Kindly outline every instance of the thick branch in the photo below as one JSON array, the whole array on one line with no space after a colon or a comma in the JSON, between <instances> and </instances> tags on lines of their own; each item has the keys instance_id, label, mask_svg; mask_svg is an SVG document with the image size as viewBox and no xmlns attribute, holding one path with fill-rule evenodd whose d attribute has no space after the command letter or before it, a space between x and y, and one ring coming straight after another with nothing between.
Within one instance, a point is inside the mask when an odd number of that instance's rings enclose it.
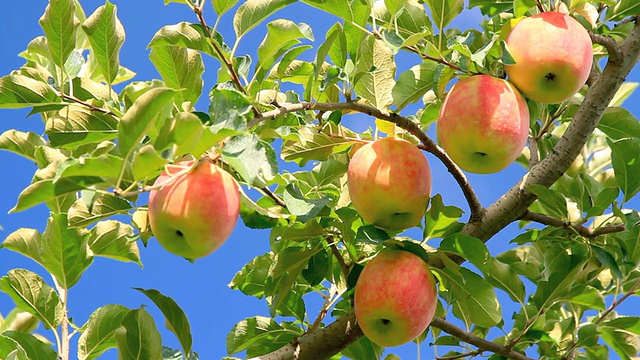
<instances>
[{"instance_id":1,"label":"thick branch","mask_svg":"<svg viewBox=\"0 0 640 360\"><path fill-rule=\"evenodd\" d=\"M441 318L435 317L430 326L432 326L442 330L447 333L467 343L474 345L480 349L492 352L514 360L532 360L532 359L503 345L500 345L484 339L472 334L461 328Z\"/></svg>"},{"instance_id":2,"label":"thick branch","mask_svg":"<svg viewBox=\"0 0 640 360\"><path fill-rule=\"evenodd\" d=\"M354 111L366 114L376 118L392 122L399 126L418 138L421 143L420 148L431 153L441 160L458 183L461 188L470 208L471 214L471 219L479 218L483 210L483 208L464 173L451 159L442 148L441 148L428 136L422 130L418 125L409 119L398 114L385 112L369 105L354 102L332 103L314 103L304 102L297 104L290 104L284 105L274 110L264 113L263 117L257 118L248 124L250 128L264 121L292 112L306 110L330 111L341 110L347 110Z\"/></svg>"},{"instance_id":3,"label":"thick branch","mask_svg":"<svg viewBox=\"0 0 640 360\"><path fill-rule=\"evenodd\" d=\"M605 47L607 51L609 56L610 62L617 63L621 60L622 56L623 56L617 43L612 37L593 33L594 32L589 32L590 37L593 43L601 45Z\"/></svg>"},{"instance_id":4,"label":"thick branch","mask_svg":"<svg viewBox=\"0 0 640 360\"><path fill-rule=\"evenodd\" d=\"M304 334L294 342L287 345L273 352L253 359L254 360L281 360L285 359L308 360L317 360L329 358L348 346L364 335L356 322L354 313L350 312L329 325L313 332Z\"/></svg>"},{"instance_id":5,"label":"thick branch","mask_svg":"<svg viewBox=\"0 0 640 360\"><path fill-rule=\"evenodd\" d=\"M620 232L625 230L625 225L623 224L611 226L605 226L593 229L591 228L576 224L572 224L550 216L543 214L527 211L521 219L532 221L542 224L560 228L571 229L581 236L588 238L595 238L598 236L613 233Z\"/></svg>"},{"instance_id":6,"label":"thick branch","mask_svg":"<svg viewBox=\"0 0 640 360\"><path fill-rule=\"evenodd\" d=\"M504 195L484 211L479 218L470 220L463 228L463 233L486 241L509 224L523 216L535 199L534 195L526 190L527 186L534 184L550 186L560 178L576 157L597 125L607 106L631 70L637 63L640 58L640 15L637 15L634 28L628 37L620 46L622 57L620 63L608 62L602 74L592 85L570 125L551 153L528 173ZM262 357L262 359L294 359L294 349L299 348L300 352L307 354L307 358L319 359L318 355L326 353L328 357L337 353L363 335L356 322L353 311L326 327L302 337L296 345L290 344L281 349Z\"/></svg>"}]
</instances>

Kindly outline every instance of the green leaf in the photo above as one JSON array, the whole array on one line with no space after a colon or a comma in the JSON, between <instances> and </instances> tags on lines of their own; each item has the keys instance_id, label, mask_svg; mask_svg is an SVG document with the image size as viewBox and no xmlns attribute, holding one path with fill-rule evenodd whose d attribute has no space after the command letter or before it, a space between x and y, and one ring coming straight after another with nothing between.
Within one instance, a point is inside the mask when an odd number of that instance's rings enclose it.
<instances>
[{"instance_id":1,"label":"green leaf","mask_svg":"<svg viewBox=\"0 0 640 360\"><path fill-rule=\"evenodd\" d=\"M635 196L640 189L640 162L633 156L628 155L640 153L640 138L628 138L615 141L607 140L607 142L611 148L612 165L614 170L616 182L624 194L624 202L626 202Z\"/></svg>"},{"instance_id":2,"label":"green leaf","mask_svg":"<svg viewBox=\"0 0 640 360\"><path fill-rule=\"evenodd\" d=\"M52 105L60 106L60 100L54 89L47 84L41 81L35 80L29 77L17 74L12 74L0 78L0 108L44 107Z\"/></svg>"},{"instance_id":3,"label":"green leaf","mask_svg":"<svg viewBox=\"0 0 640 360\"><path fill-rule=\"evenodd\" d=\"M445 253L456 255L468 260L479 269L483 270L486 268L490 258L489 252L485 244L480 240L474 237L468 236L460 233L456 233L443 239L440 245L440 250Z\"/></svg>"},{"instance_id":4,"label":"green leaf","mask_svg":"<svg viewBox=\"0 0 640 360\"><path fill-rule=\"evenodd\" d=\"M149 289L133 288L136 290L140 291L154 302L162 312L165 317L167 328L176 335L181 345L185 356L189 356L192 351L192 345L193 341L189 322L184 312L174 300L162 294L158 291L154 289Z\"/></svg>"},{"instance_id":5,"label":"green leaf","mask_svg":"<svg viewBox=\"0 0 640 360\"><path fill-rule=\"evenodd\" d=\"M638 340L637 335L626 332L613 329L606 329L606 331L601 334L601 339L613 349L621 359L631 359L631 357L637 355L638 351Z\"/></svg>"},{"instance_id":6,"label":"green leaf","mask_svg":"<svg viewBox=\"0 0 640 360\"><path fill-rule=\"evenodd\" d=\"M78 360L89 360L96 359L107 350L116 347L115 333L120 328L123 318L130 311L125 306L110 304L99 308L94 311L85 325L81 328L82 334L78 340Z\"/></svg>"},{"instance_id":7,"label":"green leaf","mask_svg":"<svg viewBox=\"0 0 640 360\"><path fill-rule=\"evenodd\" d=\"M95 256L100 256L126 262L134 262L142 267L139 250L133 228L129 225L115 220L108 220L97 223L91 230L88 241L89 246Z\"/></svg>"},{"instance_id":8,"label":"green leaf","mask_svg":"<svg viewBox=\"0 0 640 360\"><path fill-rule=\"evenodd\" d=\"M305 197L298 186L294 183L287 185L284 191L283 198L290 213L297 216L297 220L303 223L305 223L319 215L320 212L332 199L324 197L319 199L310 199Z\"/></svg>"},{"instance_id":9,"label":"green leaf","mask_svg":"<svg viewBox=\"0 0 640 360\"><path fill-rule=\"evenodd\" d=\"M212 3L214 9L218 15L219 16L226 12L232 8L237 4L238 0L213 0Z\"/></svg>"},{"instance_id":10,"label":"green leaf","mask_svg":"<svg viewBox=\"0 0 640 360\"><path fill-rule=\"evenodd\" d=\"M246 226L253 229L261 229L272 228L283 222L280 219L287 217L281 213L282 208L278 205L266 207L261 206L248 197L244 191L241 191L241 200L240 215L245 225Z\"/></svg>"},{"instance_id":11,"label":"green leaf","mask_svg":"<svg viewBox=\"0 0 640 360\"><path fill-rule=\"evenodd\" d=\"M118 360L162 360L162 340L154 321L150 314L143 308L139 309L130 311L122 318L122 327L116 331L115 336L117 347L119 351Z\"/></svg>"},{"instance_id":12,"label":"green leaf","mask_svg":"<svg viewBox=\"0 0 640 360\"><path fill-rule=\"evenodd\" d=\"M236 35L238 39L245 35L249 31L259 24L274 12L296 1L297 0L248 0L240 6L234 15L233 24Z\"/></svg>"},{"instance_id":13,"label":"green leaf","mask_svg":"<svg viewBox=\"0 0 640 360\"><path fill-rule=\"evenodd\" d=\"M477 274L465 268L458 268L459 275L449 268L443 269L436 269L441 278L445 281L445 285L450 292L454 302L454 313L468 325L473 324L483 327L492 327L499 323L502 319L502 312L493 287L487 281Z\"/></svg>"},{"instance_id":14,"label":"green leaf","mask_svg":"<svg viewBox=\"0 0 640 360\"><path fill-rule=\"evenodd\" d=\"M265 293L265 285L269 273L269 269L274 260L274 254L270 252L256 257L248 263L238 272L237 272L232 280L228 285L230 289L239 290L246 295L262 298Z\"/></svg>"},{"instance_id":15,"label":"green leaf","mask_svg":"<svg viewBox=\"0 0 640 360\"><path fill-rule=\"evenodd\" d=\"M124 115L119 123L118 132L119 147L124 158L128 159L134 150L151 129L158 125L162 121L166 119L173 104L174 91L167 88L152 88L139 97Z\"/></svg>"},{"instance_id":16,"label":"green leaf","mask_svg":"<svg viewBox=\"0 0 640 360\"><path fill-rule=\"evenodd\" d=\"M161 28L154 36L148 46L150 47L172 45L200 51L217 58L218 56L209 40L204 28L202 25L185 22L181 22L174 25L168 25Z\"/></svg>"},{"instance_id":17,"label":"green leaf","mask_svg":"<svg viewBox=\"0 0 640 360\"><path fill-rule=\"evenodd\" d=\"M345 357L356 360L363 359L380 359L384 352L385 348L373 342L365 336L363 336L355 342L350 345L340 353Z\"/></svg>"},{"instance_id":18,"label":"green leaf","mask_svg":"<svg viewBox=\"0 0 640 360\"><path fill-rule=\"evenodd\" d=\"M30 160L35 161L35 148L46 145L46 141L40 136L32 132L22 132L11 128L0 135L0 149L10 151L22 156Z\"/></svg>"},{"instance_id":19,"label":"green leaf","mask_svg":"<svg viewBox=\"0 0 640 360\"><path fill-rule=\"evenodd\" d=\"M307 267L302 270L302 275L304 279L308 282L309 286L313 287L320 284L325 278L328 274L330 269L330 261L329 254L325 251L320 251L311 257L308 261Z\"/></svg>"},{"instance_id":20,"label":"green leaf","mask_svg":"<svg viewBox=\"0 0 640 360\"><path fill-rule=\"evenodd\" d=\"M492 285L506 292L512 300L524 304L526 293L524 284L511 266L495 258L491 257L485 270L485 276Z\"/></svg>"},{"instance_id":21,"label":"green leaf","mask_svg":"<svg viewBox=\"0 0 640 360\"><path fill-rule=\"evenodd\" d=\"M463 0L425 0L431 11L432 17L435 24L440 30L441 33L444 33L444 29L456 16L460 14L464 7L464 3Z\"/></svg>"},{"instance_id":22,"label":"green leaf","mask_svg":"<svg viewBox=\"0 0 640 360\"><path fill-rule=\"evenodd\" d=\"M614 96L609 105L609 107L617 107L622 106L625 100L640 86L640 82L624 82L620 87Z\"/></svg>"},{"instance_id":23,"label":"green leaf","mask_svg":"<svg viewBox=\"0 0 640 360\"><path fill-rule=\"evenodd\" d=\"M79 23L75 16L76 6L73 0L50 0L42 17L40 18L39 23L45 34L49 47L50 59L60 68L64 68L65 63L71 52L75 49L77 28Z\"/></svg>"},{"instance_id":24,"label":"green leaf","mask_svg":"<svg viewBox=\"0 0 640 360\"><path fill-rule=\"evenodd\" d=\"M390 235L385 231L376 227L373 225L365 225L359 227L356 234L356 240L357 242L377 244L390 239Z\"/></svg>"},{"instance_id":25,"label":"green leaf","mask_svg":"<svg viewBox=\"0 0 640 360\"><path fill-rule=\"evenodd\" d=\"M600 324L600 327L606 327L614 329L618 329L628 331L634 334L640 335L640 317L634 316L621 316L612 320L604 321Z\"/></svg>"},{"instance_id":26,"label":"green leaf","mask_svg":"<svg viewBox=\"0 0 640 360\"><path fill-rule=\"evenodd\" d=\"M211 128L215 133L227 136L240 134L246 132L247 128L247 122L253 118L252 107L251 103L244 95L237 91L233 90L213 88L209 96L211 101L209 109L213 124Z\"/></svg>"},{"instance_id":27,"label":"green leaf","mask_svg":"<svg viewBox=\"0 0 640 360\"><path fill-rule=\"evenodd\" d=\"M393 101L396 106L398 111L404 108L408 105L417 101L428 91L433 88L433 81L436 69L437 69L437 64L433 62L425 62L414 66L408 70L400 74L399 78L392 90Z\"/></svg>"},{"instance_id":28,"label":"green leaf","mask_svg":"<svg viewBox=\"0 0 640 360\"><path fill-rule=\"evenodd\" d=\"M328 159L331 155L345 150L351 147L353 143L343 138L336 137L332 137L324 133L319 132L310 126L301 128L294 134L292 134L292 138L296 138L296 140L286 140L283 144L281 156L286 162L295 162L302 167L310 160L318 160L323 161Z\"/></svg>"},{"instance_id":29,"label":"green leaf","mask_svg":"<svg viewBox=\"0 0 640 360\"><path fill-rule=\"evenodd\" d=\"M130 202L120 197L109 195L98 195L90 199L82 198L76 200L68 212L68 218L69 226L74 227L85 227L99 220L110 217L114 215L127 213L134 208Z\"/></svg>"},{"instance_id":30,"label":"green leaf","mask_svg":"<svg viewBox=\"0 0 640 360\"><path fill-rule=\"evenodd\" d=\"M29 333L14 331L4 331L1 336L5 338L9 338L16 342L24 352L26 355L25 360L55 360L59 359L56 353L52 348L52 347L42 341ZM9 355L6 360L12 359ZM21 359L18 355L15 359Z\"/></svg>"},{"instance_id":31,"label":"green leaf","mask_svg":"<svg viewBox=\"0 0 640 360\"><path fill-rule=\"evenodd\" d=\"M355 84L356 93L362 98L366 100L373 106L379 109L387 109L393 102L392 91L395 85L395 79L396 65L394 59L393 52L387 47L383 41L377 39L373 36L369 36L361 45L356 64L356 72L360 78Z\"/></svg>"},{"instance_id":32,"label":"green leaf","mask_svg":"<svg viewBox=\"0 0 640 360\"><path fill-rule=\"evenodd\" d=\"M37 180L31 184L20 193L17 204L9 212L19 212L44 202L48 202L63 198L69 195L75 195L78 191L83 190L93 185L105 182L102 178L96 177L71 177L67 178L62 178L57 181L50 179Z\"/></svg>"},{"instance_id":33,"label":"green leaf","mask_svg":"<svg viewBox=\"0 0 640 360\"><path fill-rule=\"evenodd\" d=\"M176 90L176 100L178 104L189 102L194 106L202 93L203 83L202 76L204 72L204 66L201 55L198 51L177 46L153 46L149 55L150 59L162 77L167 87L171 88Z\"/></svg>"},{"instance_id":34,"label":"green leaf","mask_svg":"<svg viewBox=\"0 0 640 360\"><path fill-rule=\"evenodd\" d=\"M0 333L0 358L7 360L13 359L16 360L30 360L26 352L22 346L15 340L9 337L5 336Z\"/></svg>"},{"instance_id":35,"label":"green leaf","mask_svg":"<svg viewBox=\"0 0 640 360\"><path fill-rule=\"evenodd\" d=\"M568 218L567 202L560 192L540 185L530 185L526 189L537 196L537 200L549 215L560 219L566 221Z\"/></svg>"},{"instance_id":36,"label":"green leaf","mask_svg":"<svg viewBox=\"0 0 640 360\"><path fill-rule=\"evenodd\" d=\"M223 159L236 171L237 171L245 182L250 185L259 184L264 187L264 181L270 181L278 171L278 166L275 151L268 142L262 140L255 134L250 135L236 136L230 139L225 145L222 152Z\"/></svg>"},{"instance_id":37,"label":"green leaf","mask_svg":"<svg viewBox=\"0 0 640 360\"><path fill-rule=\"evenodd\" d=\"M257 51L258 57L258 67L256 71L258 79L263 79L267 72L284 52L293 46L301 42L297 39L305 38L314 41L312 30L307 24L303 23L296 24L290 20L278 19L267 24L267 35L259 46Z\"/></svg>"},{"instance_id":38,"label":"green leaf","mask_svg":"<svg viewBox=\"0 0 640 360\"><path fill-rule=\"evenodd\" d=\"M268 317L256 316L258 317L248 318L241 321L233 327L227 336L226 345L228 354L235 354L246 350L246 357L253 357L263 355L286 345L293 339L303 334L303 330L291 323L285 322L279 324L274 320Z\"/></svg>"},{"instance_id":39,"label":"green leaf","mask_svg":"<svg viewBox=\"0 0 640 360\"><path fill-rule=\"evenodd\" d=\"M617 262L613 255L600 246L592 245L591 244L591 248L602 265L610 269L614 276L618 279L622 279L622 274L619 267Z\"/></svg>"},{"instance_id":40,"label":"green leaf","mask_svg":"<svg viewBox=\"0 0 640 360\"><path fill-rule=\"evenodd\" d=\"M590 286L587 286L579 293L567 300L572 303L583 307L586 309L593 309L601 311L605 311L605 301L603 296L598 289L594 288Z\"/></svg>"},{"instance_id":41,"label":"green leaf","mask_svg":"<svg viewBox=\"0 0 640 360\"><path fill-rule=\"evenodd\" d=\"M514 17L520 17L524 16L527 11L531 8L536 6L536 0L514 0Z\"/></svg>"},{"instance_id":42,"label":"green leaf","mask_svg":"<svg viewBox=\"0 0 640 360\"><path fill-rule=\"evenodd\" d=\"M67 218L66 214L52 214L47 223L43 236L41 259L43 265L57 280L60 287L68 289L77 283L83 273L93 261L93 256L89 253L88 240L89 234L86 229L68 228Z\"/></svg>"},{"instance_id":43,"label":"green leaf","mask_svg":"<svg viewBox=\"0 0 640 360\"><path fill-rule=\"evenodd\" d=\"M115 139L117 135L118 120L114 116L93 111L83 106L70 105L58 111L58 112L47 118L45 133L48 135L51 146L70 149L74 149L81 145Z\"/></svg>"},{"instance_id":44,"label":"green leaf","mask_svg":"<svg viewBox=\"0 0 640 360\"><path fill-rule=\"evenodd\" d=\"M105 154L94 157L84 156L78 159L71 158L59 164L56 176L53 181L66 177L97 176L113 179L117 179L119 177L121 169L123 165L123 159L117 156L106 154Z\"/></svg>"},{"instance_id":45,"label":"green leaf","mask_svg":"<svg viewBox=\"0 0 640 360\"><path fill-rule=\"evenodd\" d=\"M597 127L613 140L618 140L630 137L640 138L640 123L637 118L626 109L618 107L613 108L609 107L605 111Z\"/></svg>"},{"instance_id":46,"label":"green leaf","mask_svg":"<svg viewBox=\"0 0 640 360\"><path fill-rule=\"evenodd\" d=\"M621 20L628 16L632 16L637 14L640 10L640 3L634 0L621 0L616 2L616 4L607 8L607 12L605 18L605 22Z\"/></svg>"},{"instance_id":47,"label":"green leaf","mask_svg":"<svg viewBox=\"0 0 640 360\"><path fill-rule=\"evenodd\" d=\"M479 7L483 15L493 16L512 8L514 0L469 0L468 8Z\"/></svg>"},{"instance_id":48,"label":"green leaf","mask_svg":"<svg viewBox=\"0 0 640 360\"><path fill-rule=\"evenodd\" d=\"M298 247L288 247L277 254L276 265L273 269L271 276L277 286L269 288L265 288L265 295L277 295L276 299L272 304L272 308L278 309L287 296L296 280L303 270L307 265L310 258L323 249L321 248L305 250Z\"/></svg>"},{"instance_id":49,"label":"green leaf","mask_svg":"<svg viewBox=\"0 0 640 360\"><path fill-rule=\"evenodd\" d=\"M119 52L125 40L125 32L123 27L117 16L117 7L107 0L104 5L97 8L85 21L82 26L83 30L87 35L91 46L92 54L97 62L99 68L108 84L112 84L118 75L120 69Z\"/></svg>"},{"instance_id":50,"label":"green leaf","mask_svg":"<svg viewBox=\"0 0 640 360\"><path fill-rule=\"evenodd\" d=\"M426 212L425 223L424 238L431 238L447 236L453 232L458 231L462 224L458 222L463 213L461 209L454 206L445 206L443 203L441 194L437 194L430 199L431 204L428 211Z\"/></svg>"},{"instance_id":51,"label":"green leaf","mask_svg":"<svg viewBox=\"0 0 640 360\"><path fill-rule=\"evenodd\" d=\"M0 248L5 248L21 254L41 264L41 254L42 238L40 233L34 229L22 228L15 231L8 236L7 237L0 246Z\"/></svg>"},{"instance_id":52,"label":"green leaf","mask_svg":"<svg viewBox=\"0 0 640 360\"><path fill-rule=\"evenodd\" d=\"M34 315L41 321L47 329L55 329L60 324L63 314L63 307L55 290L50 286L38 275L28 270L22 269L13 269L8 272L6 276L0 278L0 290L10 296L14 301L17 307Z\"/></svg>"}]
</instances>

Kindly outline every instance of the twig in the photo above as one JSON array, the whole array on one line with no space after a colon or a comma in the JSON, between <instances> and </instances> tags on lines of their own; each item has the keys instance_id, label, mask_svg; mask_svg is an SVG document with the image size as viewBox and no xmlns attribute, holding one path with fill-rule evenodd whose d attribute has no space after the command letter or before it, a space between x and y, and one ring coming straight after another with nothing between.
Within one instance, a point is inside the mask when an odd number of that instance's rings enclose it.
<instances>
[{"instance_id":1,"label":"twig","mask_svg":"<svg viewBox=\"0 0 640 360\"><path fill-rule=\"evenodd\" d=\"M589 35L593 43L598 44L604 46L607 50L611 62L616 64L620 62L623 56L622 52L616 41L611 36L607 36L593 33L594 32L589 31Z\"/></svg>"},{"instance_id":2,"label":"twig","mask_svg":"<svg viewBox=\"0 0 640 360\"><path fill-rule=\"evenodd\" d=\"M630 289L620 298L616 300L614 300L610 307L600 315L600 316L595 322L596 325L601 323L613 310L629 297L635 294L640 286L640 280L639 278Z\"/></svg>"},{"instance_id":3,"label":"twig","mask_svg":"<svg viewBox=\"0 0 640 360\"><path fill-rule=\"evenodd\" d=\"M102 113L116 117L118 117L118 115L111 111L100 107L98 107L80 99L74 96L63 93L59 93L58 95L60 98L74 102L84 106L88 108L89 110Z\"/></svg>"},{"instance_id":4,"label":"twig","mask_svg":"<svg viewBox=\"0 0 640 360\"><path fill-rule=\"evenodd\" d=\"M627 18L626 18L619 22L615 24L614 23L614 28L631 22L636 22L637 20L636 16L631 16Z\"/></svg>"},{"instance_id":5,"label":"twig","mask_svg":"<svg viewBox=\"0 0 640 360\"><path fill-rule=\"evenodd\" d=\"M498 344L472 334L469 332L443 319L444 318L435 317L430 325L439 329L465 342L473 345L479 348L479 349L489 351L504 356L510 359L519 360L534 360L521 353L515 351L503 345Z\"/></svg>"},{"instance_id":6,"label":"twig","mask_svg":"<svg viewBox=\"0 0 640 360\"><path fill-rule=\"evenodd\" d=\"M348 278L350 270L350 268L346 263L339 250L333 241L333 236L331 235L327 237L327 240L330 244L330 248L332 252L332 253L338 262L346 279Z\"/></svg>"},{"instance_id":7,"label":"twig","mask_svg":"<svg viewBox=\"0 0 640 360\"><path fill-rule=\"evenodd\" d=\"M268 188L266 187L262 187L264 188L260 188L261 193L262 192L269 197L273 199L276 203L278 205L284 208L286 208L286 203L279 197Z\"/></svg>"},{"instance_id":8,"label":"twig","mask_svg":"<svg viewBox=\"0 0 640 360\"><path fill-rule=\"evenodd\" d=\"M433 154L444 164L460 186L470 208L471 213L470 217L472 221L480 217L484 210L464 173L451 159L442 148L441 148L414 122L407 118L395 113L390 113L378 109L370 105L354 102L328 103L317 103L304 102L296 104L287 104L263 114L249 123L250 128L262 122L291 112L309 110L325 111L346 110L354 111L366 114L375 118L392 122L406 130L420 140L422 144L417 147Z\"/></svg>"},{"instance_id":9,"label":"twig","mask_svg":"<svg viewBox=\"0 0 640 360\"><path fill-rule=\"evenodd\" d=\"M232 80L238 89L246 95L248 95L247 91L240 81L240 79L233 65L233 59L228 59L224 54L214 38L204 18L203 13L203 7L193 5L193 9L208 38L209 38L214 49L220 60L226 67ZM252 109L256 117L260 117L261 113L259 109L252 105Z\"/></svg>"},{"instance_id":10,"label":"twig","mask_svg":"<svg viewBox=\"0 0 640 360\"><path fill-rule=\"evenodd\" d=\"M536 0L536 5L538 9L541 13L544 12L545 12L545 10L540 0Z\"/></svg>"},{"instance_id":11,"label":"twig","mask_svg":"<svg viewBox=\"0 0 640 360\"><path fill-rule=\"evenodd\" d=\"M625 231L625 225L623 224L619 225L605 226L594 229L585 226L563 221L559 219L543 214L528 211L522 216L521 220L527 220L536 222L541 224L567 229L571 229L583 237L592 239L602 235Z\"/></svg>"},{"instance_id":12,"label":"twig","mask_svg":"<svg viewBox=\"0 0 640 360\"><path fill-rule=\"evenodd\" d=\"M452 360L464 358L469 357L473 357L479 355L483 355L481 354L485 351L481 350L475 350L477 351L472 351L455 355L440 357L436 357L436 360Z\"/></svg>"},{"instance_id":13,"label":"twig","mask_svg":"<svg viewBox=\"0 0 640 360\"><path fill-rule=\"evenodd\" d=\"M306 333L311 333L317 330L320 326L328 311L330 305L332 301L331 301L337 290L334 284L332 284L328 292L324 298L324 301L320 311L317 317L313 323L309 328Z\"/></svg>"}]
</instances>

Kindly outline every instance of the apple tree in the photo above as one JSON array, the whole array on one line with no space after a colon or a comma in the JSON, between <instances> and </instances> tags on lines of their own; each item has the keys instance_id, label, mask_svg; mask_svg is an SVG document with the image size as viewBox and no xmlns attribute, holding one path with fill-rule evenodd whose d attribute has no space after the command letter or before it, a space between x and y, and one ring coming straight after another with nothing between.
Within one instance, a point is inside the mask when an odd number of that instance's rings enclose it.
<instances>
[{"instance_id":1,"label":"apple tree","mask_svg":"<svg viewBox=\"0 0 640 360\"><path fill-rule=\"evenodd\" d=\"M45 203L50 212L44 232L24 227L6 236L1 251L15 251L43 266L41 274L17 267L0 277L0 290L15 301L16 310L0 321L0 359L69 359L72 346L80 359L93 359L115 347L121 359L198 359L186 316L175 301L162 294L162 289L139 289L164 314L167 327L178 339L182 349L163 348L155 322L144 308L131 309L115 304L100 307L87 319L76 318L67 308L68 290L79 282L95 256L140 263L147 241L156 241L150 226L146 195L163 187L153 183L163 170L180 161L211 162L231 174L240 187L240 219L247 228L269 230L270 252L259 253L230 280L229 287L267 302L270 312L239 320L225 340L229 356L265 359L381 358L384 348L365 336L354 311L354 289L361 271L381 251L408 251L425 260L438 282L435 316L428 327L414 341L438 348L440 360L487 356L492 359L608 359L611 355L630 360L640 352L640 317L637 312L625 314L618 305L640 294L640 212L631 206L640 188L640 122L623 104L638 84L625 80L640 58L640 3L634 0L281 0L165 0L165 5L190 7L193 17L160 28L149 42L150 60L162 78L132 81L135 70L121 66L119 56L126 30L119 20L116 5L107 1L91 14L85 14L80 0L51 0L39 22L44 33L25 45L23 66L0 78L0 109L28 108L44 122L42 134L9 130L0 135L0 147L34 163L33 179L16 198L15 213ZM440 145L435 134L439 112L453 84L481 74L508 80L505 69L517 63L506 40L522 19L545 12L561 12L575 18L592 42L593 62L585 82L567 98L552 104L526 99L529 117L527 144L513 164L523 177L493 203L484 205L468 176ZM449 173L449 186L458 188L466 201L455 203L438 193L430 194L429 205L420 208L420 224L377 227L351 202L348 177L350 161L359 149L385 136L404 139ZM250 54L239 53L240 46L255 27L266 28L266 37ZM461 29L451 26L458 15L470 9L482 13L482 22ZM304 20L321 12L335 20L325 33L317 34ZM518 235L496 248L487 246L499 231L514 223L519 225ZM278 18L278 10L290 5L304 8L296 22ZM319 294L325 299L319 315L306 312L309 294ZM39 321L55 339L50 345L31 333ZM370 206L385 207L393 196L375 193ZM390 180L402 192L412 188L403 186L407 172ZM218 32L222 21L232 22L234 33ZM216 58L218 67L205 69L203 57ZM204 89L204 78L215 79L215 85ZM482 93L466 93L470 103ZM553 53L539 52L538 63ZM507 302L513 313L502 311Z\"/></svg>"}]
</instances>

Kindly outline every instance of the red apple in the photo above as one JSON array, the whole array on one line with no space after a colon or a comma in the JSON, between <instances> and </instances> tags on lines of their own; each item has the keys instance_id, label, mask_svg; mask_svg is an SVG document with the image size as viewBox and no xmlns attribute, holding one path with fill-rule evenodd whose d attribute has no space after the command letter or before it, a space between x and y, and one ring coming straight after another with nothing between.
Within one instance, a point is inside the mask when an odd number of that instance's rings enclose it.
<instances>
[{"instance_id":1,"label":"red apple","mask_svg":"<svg viewBox=\"0 0 640 360\"><path fill-rule=\"evenodd\" d=\"M548 11L532 16L521 21L511 30L506 41L509 51L516 63L505 68L510 81L527 97L533 100L546 103L559 103L573 96L585 83L591 70L593 58L593 49L590 37L586 29L576 20L566 14Z\"/></svg>"},{"instance_id":2,"label":"red apple","mask_svg":"<svg viewBox=\"0 0 640 360\"><path fill-rule=\"evenodd\" d=\"M171 253L190 259L200 258L211 253L222 245L230 235L234 228L239 214L240 197L237 183L230 174L212 163L202 163L187 171L193 162L181 162L168 168L169 173L165 172L158 177L153 185L161 188L150 192L149 201L149 215L150 225L154 235L160 244Z\"/></svg>"},{"instance_id":3,"label":"red apple","mask_svg":"<svg viewBox=\"0 0 640 360\"><path fill-rule=\"evenodd\" d=\"M430 197L431 187L431 172L425 156L415 145L406 140L390 137L386 137L367 144L358 149L350 161L348 171L348 186L353 206L364 220L381 228L392 230L403 230L417 225L424 215Z\"/></svg>"},{"instance_id":4,"label":"red apple","mask_svg":"<svg viewBox=\"0 0 640 360\"><path fill-rule=\"evenodd\" d=\"M526 144L529 131L529 111L525 100L515 87L505 80L487 75L477 75L459 81L451 88L442 105L437 122L437 134L439 142L454 162L468 172L485 174L497 172L504 169L518 157Z\"/></svg>"},{"instance_id":5,"label":"red apple","mask_svg":"<svg viewBox=\"0 0 640 360\"><path fill-rule=\"evenodd\" d=\"M382 346L398 346L413 340L423 333L432 320L436 310L437 302L437 295L435 281L428 264L418 256L410 252L401 250L383 250L365 266L356 283L354 303L355 316L364 334L372 341Z\"/></svg>"}]
</instances>

